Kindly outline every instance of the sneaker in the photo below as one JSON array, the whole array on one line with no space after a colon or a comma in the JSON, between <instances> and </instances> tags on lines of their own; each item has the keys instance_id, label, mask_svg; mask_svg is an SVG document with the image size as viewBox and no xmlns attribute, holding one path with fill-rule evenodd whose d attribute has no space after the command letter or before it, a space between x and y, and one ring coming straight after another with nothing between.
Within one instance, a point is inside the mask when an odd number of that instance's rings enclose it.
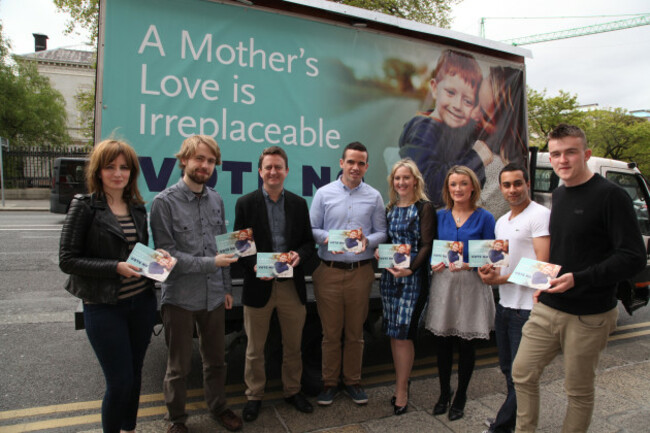
<instances>
[{"instance_id":1,"label":"sneaker","mask_svg":"<svg viewBox=\"0 0 650 433\"><path fill-rule=\"evenodd\" d=\"M338 392L337 386L324 386L323 389L317 398L317 404L321 406L327 406L333 403L334 398Z\"/></svg>"},{"instance_id":2,"label":"sneaker","mask_svg":"<svg viewBox=\"0 0 650 433\"><path fill-rule=\"evenodd\" d=\"M494 422L495 422L495 418L486 418L484 422L484 425L488 427L491 427Z\"/></svg>"},{"instance_id":3,"label":"sneaker","mask_svg":"<svg viewBox=\"0 0 650 433\"><path fill-rule=\"evenodd\" d=\"M354 385L346 385L345 388L346 391L354 402L359 405L367 404L368 400L368 397L366 393L360 385L356 384Z\"/></svg>"}]
</instances>

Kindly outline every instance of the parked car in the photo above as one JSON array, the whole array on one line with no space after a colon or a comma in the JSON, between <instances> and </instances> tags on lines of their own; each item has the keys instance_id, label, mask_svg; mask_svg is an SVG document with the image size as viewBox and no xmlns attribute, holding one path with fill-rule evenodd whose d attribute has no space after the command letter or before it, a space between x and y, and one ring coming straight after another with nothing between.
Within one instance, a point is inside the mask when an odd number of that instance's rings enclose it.
<instances>
[{"instance_id":1,"label":"parked car","mask_svg":"<svg viewBox=\"0 0 650 433\"><path fill-rule=\"evenodd\" d=\"M63 214L67 213L68 209L73 198L76 194L85 193L87 192L85 180L85 166L88 161L88 158L81 158L63 157L55 159L52 170L52 185L50 199L50 212Z\"/></svg>"}]
</instances>

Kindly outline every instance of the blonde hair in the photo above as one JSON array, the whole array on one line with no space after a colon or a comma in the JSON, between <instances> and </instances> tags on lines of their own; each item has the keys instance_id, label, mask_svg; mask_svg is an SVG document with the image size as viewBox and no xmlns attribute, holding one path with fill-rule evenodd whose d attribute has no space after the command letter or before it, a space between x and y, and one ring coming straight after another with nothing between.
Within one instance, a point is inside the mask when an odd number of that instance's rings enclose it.
<instances>
[{"instance_id":1,"label":"blonde hair","mask_svg":"<svg viewBox=\"0 0 650 433\"><path fill-rule=\"evenodd\" d=\"M470 197L470 206L474 209L478 208L477 203L481 195L481 189L480 184L476 175L469 167L456 165L449 169L443 183L442 197L447 209L452 209L454 202L449 191L449 179L452 174L464 175L469 177L473 187L472 193Z\"/></svg>"},{"instance_id":2,"label":"blonde hair","mask_svg":"<svg viewBox=\"0 0 650 433\"><path fill-rule=\"evenodd\" d=\"M389 203L386 205L388 210L395 206L399 199L399 196L395 190L394 185L395 172L401 167L405 167L409 169L415 180L414 191L414 198L416 202L422 200L429 201L425 190L426 186L423 177L416 164L411 158L405 158L395 163L392 168L390 173L387 178L389 193Z\"/></svg>"},{"instance_id":3,"label":"blonde hair","mask_svg":"<svg viewBox=\"0 0 650 433\"><path fill-rule=\"evenodd\" d=\"M203 143L210 148L216 159L216 165L221 165L221 153L217 142L210 135L194 135L185 139L182 144L181 149L175 155L179 162L179 166L183 171L185 168L185 164L183 164L182 160L191 158L197 151L199 144Z\"/></svg>"},{"instance_id":4,"label":"blonde hair","mask_svg":"<svg viewBox=\"0 0 650 433\"><path fill-rule=\"evenodd\" d=\"M122 198L126 203L135 204L143 204L144 202L137 186L137 180L139 176L140 170L138 159L134 149L130 145L123 141L112 139L107 139L102 141L94 147L90 155L90 159L86 167L86 181L89 192L99 196L104 196L103 184L101 178L101 170L106 167L120 155L124 156L126 164L130 171L129 179L123 191Z\"/></svg>"}]
</instances>

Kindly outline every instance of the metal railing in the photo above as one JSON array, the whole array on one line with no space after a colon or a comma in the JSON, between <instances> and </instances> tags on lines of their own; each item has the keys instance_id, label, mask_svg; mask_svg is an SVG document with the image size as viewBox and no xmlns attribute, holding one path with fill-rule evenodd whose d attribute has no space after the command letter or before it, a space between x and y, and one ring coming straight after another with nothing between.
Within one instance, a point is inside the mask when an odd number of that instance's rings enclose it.
<instances>
[{"instance_id":1,"label":"metal railing","mask_svg":"<svg viewBox=\"0 0 650 433\"><path fill-rule=\"evenodd\" d=\"M88 152L81 150L77 147L71 147L55 149L45 149L36 147L28 148L12 148L10 145L9 148L2 148L2 158L4 181L4 187L8 189L25 188L51 188L51 182L52 170L54 159L61 157L83 157L88 155Z\"/></svg>"}]
</instances>

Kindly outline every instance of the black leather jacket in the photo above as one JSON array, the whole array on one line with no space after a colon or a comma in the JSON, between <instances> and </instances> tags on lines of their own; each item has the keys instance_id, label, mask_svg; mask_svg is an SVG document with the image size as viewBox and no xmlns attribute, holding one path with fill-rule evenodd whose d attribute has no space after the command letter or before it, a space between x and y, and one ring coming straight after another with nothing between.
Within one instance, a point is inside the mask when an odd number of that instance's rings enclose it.
<instances>
[{"instance_id":1,"label":"black leather jacket","mask_svg":"<svg viewBox=\"0 0 650 433\"><path fill-rule=\"evenodd\" d=\"M116 304L123 277L116 272L117 264L128 259L128 244L118 221L104 200L94 195L79 195L73 199L66 217L61 234L59 257L60 270L70 275L65 286L66 290L75 296L90 302ZM130 213L134 221L139 242L147 245L148 239L146 208L142 205L130 205Z\"/></svg>"}]
</instances>

